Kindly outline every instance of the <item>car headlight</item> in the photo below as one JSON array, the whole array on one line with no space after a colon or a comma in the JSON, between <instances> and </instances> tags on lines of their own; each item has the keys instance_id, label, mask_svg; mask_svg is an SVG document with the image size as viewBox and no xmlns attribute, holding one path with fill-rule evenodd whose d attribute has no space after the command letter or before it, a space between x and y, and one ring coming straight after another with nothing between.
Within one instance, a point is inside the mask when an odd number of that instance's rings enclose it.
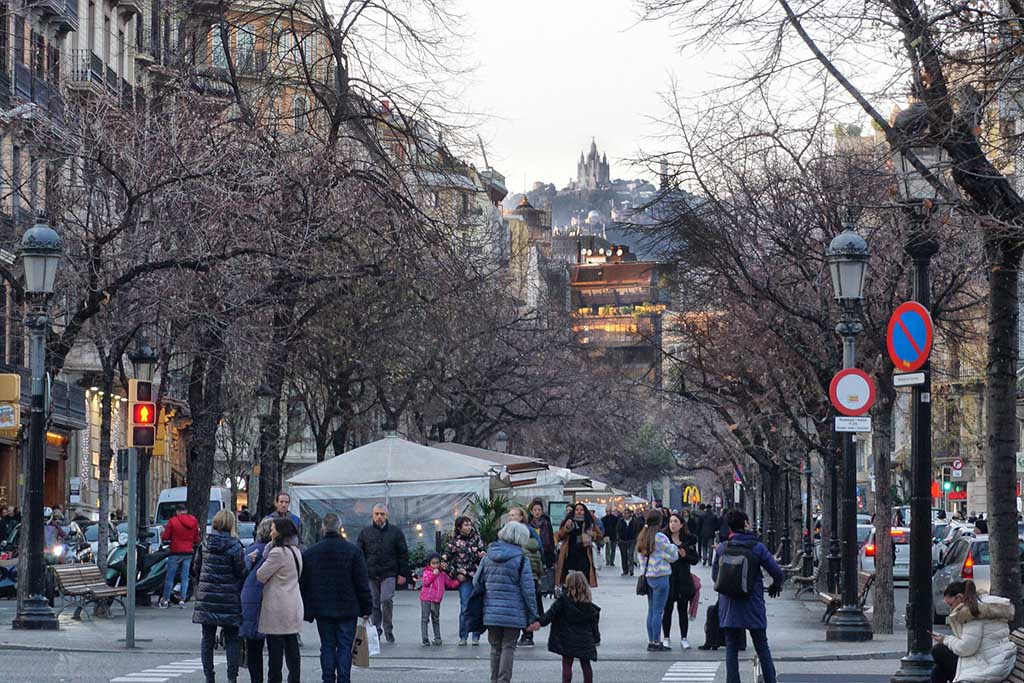
<instances>
[{"instance_id":1,"label":"car headlight","mask_svg":"<svg viewBox=\"0 0 1024 683\"><path fill-rule=\"evenodd\" d=\"M51 552L54 556L58 558L62 556L65 552L65 548L63 544L59 544L54 546L51 550Z\"/></svg>"}]
</instances>

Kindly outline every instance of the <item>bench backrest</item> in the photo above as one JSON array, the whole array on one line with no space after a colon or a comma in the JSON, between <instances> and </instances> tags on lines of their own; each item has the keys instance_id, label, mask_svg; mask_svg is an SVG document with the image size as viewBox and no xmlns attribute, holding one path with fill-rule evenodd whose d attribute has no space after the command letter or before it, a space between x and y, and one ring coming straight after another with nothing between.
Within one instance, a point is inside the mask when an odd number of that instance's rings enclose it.
<instances>
[{"instance_id":1,"label":"bench backrest","mask_svg":"<svg viewBox=\"0 0 1024 683\"><path fill-rule=\"evenodd\" d=\"M89 586L105 584L98 566L90 563L84 564L60 565L51 567L59 587L63 590L69 590Z\"/></svg>"}]
</instances>

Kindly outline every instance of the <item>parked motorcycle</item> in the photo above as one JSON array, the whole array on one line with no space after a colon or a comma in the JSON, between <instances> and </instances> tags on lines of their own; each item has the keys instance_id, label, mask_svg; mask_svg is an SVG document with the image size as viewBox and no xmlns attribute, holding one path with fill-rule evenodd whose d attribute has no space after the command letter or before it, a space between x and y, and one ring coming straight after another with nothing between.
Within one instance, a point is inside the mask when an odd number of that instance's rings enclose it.
<instances>
[{"instance_id":1,"label":"parked motorcycle","mask_svg":"<svg viewBox=\"0 0 1024 683\"><path fill-rule=\"evenodd\" d=\"M162 544L156 552L150 552L148 539L136 541L137 565L136 596L137 604L150 605L150 596L161 597L166 576L168 559L171 554L168 544ZM129 541L127 533L120 533L117 545L112 548L108 557L107 583L112 586L127 586L127 556ZM181 602L180 583L175 583L171 597L173 603ZM194 582L190 582L188 598L192 595Z\"/></svg>"}]
</instances>

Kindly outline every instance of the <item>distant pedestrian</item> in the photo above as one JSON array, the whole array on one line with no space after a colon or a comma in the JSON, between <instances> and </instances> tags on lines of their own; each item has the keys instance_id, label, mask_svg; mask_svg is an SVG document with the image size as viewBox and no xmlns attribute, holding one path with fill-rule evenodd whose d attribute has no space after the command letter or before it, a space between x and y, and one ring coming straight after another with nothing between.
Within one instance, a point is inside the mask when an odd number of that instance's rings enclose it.
<instances>
[{"instance_id":1,"label":"distant pedestrian","mask_svg":"<svg viewBox=\"0 0 1024 683\"><path fill-rule=\"evenodd\" d=\"M732 532L728 520L728 516L731 510L727 509L723 509L722 513L719 519L720 527L719 525L718 538L719 542L724 542L729 538Z\"/></svg>"},{"instance_id":2,"label":"distant pedestrian","mask_svg":"<svg viewBox=\"0 0 1024 683\"><path fill-rule=\"evenodd\" d=\"M464 647L471 635L474 647L479 645L480 634L468 632L466 621L466 610L469 599L473 592L473 580L479 564L487 551L484 543L469 517L461 516L455 519L455 530L442 558L442 565L451 577L457 581L460 598L459 645Z\"/></svg>"},{"instance_id":3,"label":"distant pedestrian","mask_svg":"<svg viewBox=\"0 0 1024 683\"><path fill-rule=\"evenodd\" d=\"M662 515L659 510L652 510L645 516L645 525L638 538L637 543L638 564L647 584L648 613L647 618L648 651L658 652L669 651L670 647L662 643L661 634L663 613L668 599L670 585L671 563L677 560L679 555L678 550L660 530Z\"/></svg>"},{"instance_id":4,"label":"distant pedestrian","mask_svg":"<svg viewBox=\"0 0 1024 683\"><path fill-rule=\"evenodd\" d=\"M643 527L642 521L636 516L631 508L627 508L618 522L617 529L617 536L622 569L622 576L633 575L634 571L633 563L637 536Z\"/></svg>"},{"instance_id":5,"label":"distant pedestrian","mask_svg":"<svg viewBox=\"0 0 1024 683\"><path fill-rule=\"evenodd\" d=\"M241 596L242 620L239 634L245 644L246 665L251 683L264 683L264 665L263 658L265 635L258 630L259 618L262 603L263 585L257 578L257 571L265 560L264 550L271 541L272 520L264 519L259 522L254 533L254 542L245 549L245 566L247 574L242 587Z\"/></svg>"},{"instance_id":6,"label":"distant pedestrian","mask_svg":"<svg viewBox=\"0 0 1024 683\"><path fill-rule=\"evenodd\" d=\"M239 513L238 514L238 522L249 522L253 521L251 513L246 505L242 505Z\"/></svg>"},{"instance_id":7,"label":"distant pedestrian","mask_svg":"<svg viewBox=\"0 0 1024 683\"><path fill-rule=\"evenodd\" d=\"M677 611L680 631L680 649L689 649L688 634L689 621L688 616L688 605L695 593L695 587L690 568L700 561L696 538L690 533L681 516L673 513L670 518L667 536L672 544L678 548L678 559L671 563L671 572L668 599L664 610L662 623L665 645L670 647L673 608Z\"/></svg>"},{"instance_id":8,"label":"distant pedestrian","mask_svg":"<svg viewBox=\"0 0 1024 683\"><path fill-rule=\"evenodd\" d=\"M169 543L170 554L167 561L162 597L158 604L161 609L169 607L172 590L180 574L180 607L185 608L187 603L189 584L190 570L195 548L200 542L200 533L197 519L187 511L185 504L177 504L175 515L169 520L161 535L161 540Z\"/></svg>"},{"instance_id":9,"label":"distant pedestrian","mask_svg":"<svg viewBox=\"0 0 1024 683\"><path fill-rule=\"evenodd\" d=\"M297 529L297 536L299 545L302 546L303 530L301 520L298 516L289 511L290 505L290 494L285 491L280 491L275 498L275 509L264 517L264 519L270 519L287 518L291 520Z\"/></svg>"},{"instance_id":10,"label":"distant pedestrian","mask_svg":"<svg viewBox=\"0 0 1024 683\"><path fill-rule=\"evenodd\" d=\"M556 561L554 531L551 520L545 512L543 502L539 499L534 499L530 505L530 519L528 525L537 533L541 540L541 548L545 567L553 567Z\"/></svg>"},{"instance_id":11,"label":"distant pedestrian","mask_svg":"<svg viewBox=\"0 0 1024 683\"><path fill-rule=\"evenodd\" d=\"M1014 607L1009 599L992 595L979 596L974 581L969 580L951 582L944 591L943 598L950 610L948 620L952 635L931 634L936 643L932 651L935 667L932 673L931 683L969 682L974 683L1001 683L1013 671L1017 656L1016 646L1011 642L1008 622L1014 618Z\"/></svg>"},{"instance_id":12,"label":"distant pedestrian","mask_svg":"<svg viewBox=\"0 0 1024 683\"><path fill-rule=\"evenodd\" d=\"M615 566L615 558L617 546L619 513L616 509L611 508L602 520L605 536L604 542L605 556L605 566Z\"/></svg>"},{"instance_id":13,"label":"distant pedestrian","mask_svg":"<svg viewBox=\"0 0 1024 683\"><path fill-rule=\"evenodd\" d=\"M603 538L591 512L584 503L577 503L573 508L573 515L564 519L555 537L561 544L556 565L555 586L561 586L569 570L581 571L587 577L592 587L597 587L597 570L594 561L594 544Z\"/></svg>"},{"instance_id":14,"label":"distant pedestrian","mask_svg":"<svg viewBox=\"0 0 1024 683\"><path fill-rule=\"evenodd\" d=\"M369 620L372 610L372 602L365 558L358 548L340 536L340 519L336 513L327 513L322 520L322 540L309 548L303 554L304 565L300 580L300 586L306 621L316 621L321 643L320 656L323 683L351 683L352 648L359 618Z\"/></svg>"},{"instance_id":15,"label":"distant pedestrian","mask_svg":"<svg viewBox=\"0 0 1024 683\"><path fill-rule=\"evenodd\" d=\"M719 595L719 622L724 632L726 644L726 683L741 683L738 666L738 651L745 640L743 630L749 631L759 660L765 683L776 683L776 674L766 634L767 622L762 571L767 571L774 581L767 592L772 598L781 595L784 576L772 553L751 531L747 514L740 510L731 510L727 519L731 535L717 547L712 567L712 577ZM732 569L719 581L724 556L730 557L727 566ZM727 577L736 580L728 582Z\"/></svg>"},{"instance_id":16,"label":"distant pedestrian","mask_svg":"<svg viewBox=\"0 0 1024 683\"><path fill-rule=\"evenodd\" d=\"M572 570L568 575L563 593L530 629L534 631L543 626L551 625L547 650L562 657L562 683L571 683L574 659L579 659L584 683L593 683L592 662L597 660L597 649L601 640L599 628L600 608L592 602L591 591L584 574Z\"/></svg>"},{"instance_id":17,"label":"distant pedestrian","mask_svg":"<svg viewBox=\"0 0 1024 683\"><path fill-rule=\"evenodd\" d=\"M702 561L704 565L711 564L715 536L718 532L722 522L709 505L701 519L699 535L699 542Z\"/></svg>"},{"instance_id":18,"label":"distant pedestrian","mask_svg":"<svg viewBox=\"0 0 1024 683\"><path fill-rule=\"evenodd\" d=\"M490 644L491 683L511 683L515 651L521 630L539 619L535 604L532 571L524 553L524 547L531 538L529 530L525 525L517 522L509 522L498 532L498 540L490 544L474 580L474 585L482 585L485 591L483 601L483 624L487 626L488 640Z\"/></svg>"},{"instance_id":19,"label":"distant pedestrian","mask_svg":"<svg viewBox=\"0 0 1024 683\"><path fill-rule=\"evenodd\" d=\"M431 644L428 634L428 626L432 624L434 637L433 642L434 647L443 645L440 630L440 609L446 588L456 589L460 585L458 581L448 576L441 568L441 557L436 553L431 553L428 558L422 574L420 595L421 613L421 631L422 645L428 648Z\"/></svg>"},{"instance_id":20,"label":"distant pedestrian","mask_svg":"<svg viewBox=\"0 0 1024 683\"><path fill-rule=\"evenodd\" d=\"M202 625L201 656L205 678L209 683L215 680L215 672L213 655L219 627L224 638L228 680L233 683L237 680L240 654L239 629L242 621L241 588L245 573L245 565L242 545L238 539L234 514L228 510L220 510L213 518L210 531L203 541L199 558L199 578L195 593L195 605L192 622Z\"/></svg>"},{"instance_id":21,"label":"distant pedestrian","mask_svg":"<svg viewBox=\"0 0 1024 683\"><path fill-rule=\"evenodd\" d=\"M302 554L298 546L298 529L289 517L272 518L271 541L264 553L267 558L256 571L258 580L264 585L258 627L258 631L266 635L268 655L268 683L278 683L282 681L283 662L287 661L288 683L300 683L300 657L298 635L301 631L304 615L304 606L299 585L299 578L302 572Z\"/></svg>"},{"instance_id":22,"label":"distant pedestrian","mask_svg":"<svg viewBox=\"0 0 1024 683\"><path fill-rule=\"evenodd\" d=\"M403 586L406 581L405 575L408 570L408 550L406 540L401 530L388 522L388 508L383 504L376 504L372 511L372 524L361 530L357 540L358 547L363 551L367 564L373 603L372 614L373 624L377 629L379 635L383 634L388 643L395 643L393 630L393 602L396 586Z\"/></svg>"}]
</instances>

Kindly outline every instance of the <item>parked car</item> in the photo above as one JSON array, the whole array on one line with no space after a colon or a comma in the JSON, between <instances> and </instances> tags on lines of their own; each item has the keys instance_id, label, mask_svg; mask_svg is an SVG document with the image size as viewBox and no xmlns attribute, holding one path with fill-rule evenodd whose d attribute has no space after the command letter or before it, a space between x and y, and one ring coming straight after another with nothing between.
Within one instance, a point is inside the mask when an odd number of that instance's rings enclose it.
<instances>
[{"instance_id":1,"label":"parked car","mask_svg":"<svg viewBox=\"0 0 1024 683\"><path fill-rule=\"evenodd\" d=\"M872 515L867 513L857 513L856 517L858 525L872 525Z\"/></svg>"},{"instance_id":2,"label":"parked car","mask_svg":"<svg viewBox=\"0 0 1024 683\"><path fill-rule=\"evenodd\" d=\"M871 535L874 530L874 526L870 524L858 523L857 528L858 548L863 548L863 547Z\"/></svg>"},{"instance_id":3,"label":"parked car","mask_svg":"<svg viewBox=\"0 0 1024 683\"><path fill-rule=\"evenodd\" d=\"M980 592L988 592L990 588L990 566L989 535L968 536L964 535L955 541L946 554L942 563L933 574L932 585L935 623L942 623L949 612L949 608L942 600L943 591L952 581L968 579L973 580ZM1024 539L1020 543L1022 569L1024 569Z\"/></svg>"},{"instance_id":4,"label":"parked car","mask_svg":"<svg viewBox=\"0 0 1024 683\"><path fill-rule=\"evenodd\" d=\"M895 554L895 560L893 570L893 577L895 581L909 580L909 547L910 529L906 527L893 527L890 532L893 542ZM874 572L876 551L875 532L873 528L866 543L862 546L859 555L859 569L866 572Z\"/></svg>"}]
</instances>

